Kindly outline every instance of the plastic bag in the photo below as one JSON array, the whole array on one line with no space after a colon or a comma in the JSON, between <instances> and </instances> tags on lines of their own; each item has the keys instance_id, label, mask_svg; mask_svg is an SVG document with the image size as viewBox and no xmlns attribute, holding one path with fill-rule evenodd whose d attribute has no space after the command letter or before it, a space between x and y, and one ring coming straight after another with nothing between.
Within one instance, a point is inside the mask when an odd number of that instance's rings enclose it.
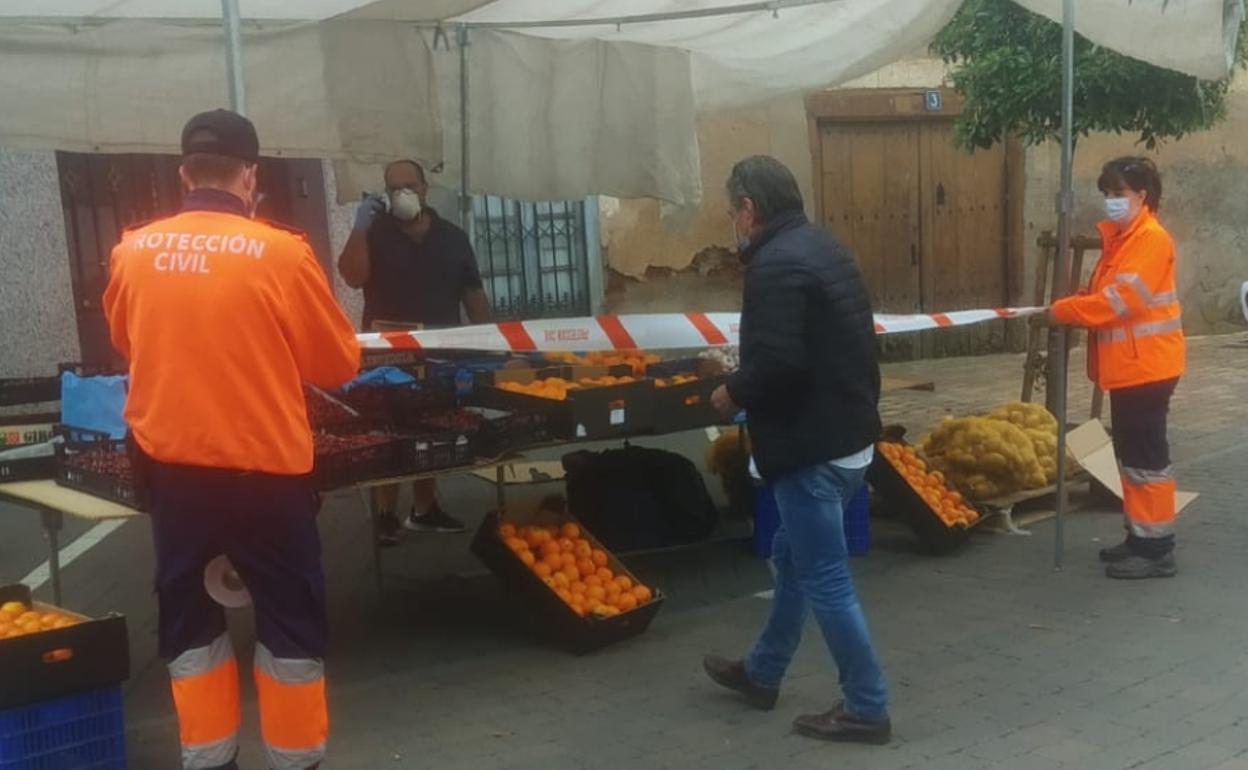
<instances>
[{"instance_id":1,"label":"plastic bag","mask_svg":"<svg viewBox=\"0 0 1248 770\"><path fill-rule=\"evenodd\" d=\"M397 385L410 383L416 380L412 375L398 368L391 366L383 366L368 370L359 374L356 378L348 382L341 387L342 392L348 392L354 388L366 385Z\"/></svg>"},{"instance_id":2,"label":"plastic bag","mask_svg":"<svg viewBox=\"0 0 1248 770\"><path fill-rule=\"evenodd\" d=\"M69 370L61 375L61 402L62 422L71 426L93 430L109 434L114 439L123 439L128 431L123 415L127 391L127 377L123 375L81 377Z\"/></svg>"}]
</instances>

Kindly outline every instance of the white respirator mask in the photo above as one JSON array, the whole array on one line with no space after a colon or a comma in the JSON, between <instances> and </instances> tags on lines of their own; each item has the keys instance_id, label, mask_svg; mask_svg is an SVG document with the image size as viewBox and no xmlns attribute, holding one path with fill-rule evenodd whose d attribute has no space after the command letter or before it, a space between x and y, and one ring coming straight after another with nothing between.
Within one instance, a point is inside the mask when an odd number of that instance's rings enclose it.
<instances>
[{"instance_id":1,"label":"white respirator mask","mask_svg":"<svg viewBox=\"0 0 1248 770\"><path fill-rule=\"evenodd\" d=\"M411 221L415 219L421 214L423 207L418 193L409 189L400 189L389 192L389 210L394 217L402 221Z\"/></svg>"}]
</instances>

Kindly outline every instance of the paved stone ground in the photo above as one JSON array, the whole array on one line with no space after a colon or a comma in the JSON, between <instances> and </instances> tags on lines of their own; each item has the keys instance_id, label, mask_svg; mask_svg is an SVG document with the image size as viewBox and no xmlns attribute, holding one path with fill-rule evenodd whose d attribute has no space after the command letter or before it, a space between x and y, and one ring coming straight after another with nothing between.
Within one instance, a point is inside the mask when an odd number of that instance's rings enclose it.
<instances>
[{"instance_id":1,"label":"paved stone ground","mask_svg":"<svg viewBox=\"0 0 1248 770\"><path fill-rule=\"evenodd\" d=\"M776 711L760 715L704 680L698 661L705 650L737 654L748 648L769 606L754 594L770 587L769 571L734 541L630 560L636 571L671 595L649 632L636 640L581 658L559 652L525 627L523 614L467 553L468 536L425 538L387 554L390 587L380 600L373 591L365 524L354 497L337 495L322 518L336 643L330 664L333 729L330 769L706 768L1047 769L1248 770L1248 626L1242 589L1248 579L1248 531L1241 523L1248 386L1243 377L1248 336L1193 340L1188 373L1174 400L1171 437L1181 486L1202 493L1180 522L1179 578L1132 585L1107 581L1096 561L1096 548L1121 536L1120 518L1111 511L1079 512L1067 520L1066 568L1053 570L1053 523L1037 524L1031 537L980 534L956 554L937 558L918 554L908 532L877 518L872 555L854 561L858 582L892 689L896 741L883 749L826 745L793 736L788 725L795 714L825 709L837 697L836 678L816 630L811 627ZM75 609L125 611L130 618L135 671L125 691L133 768L172 768L177 742L162 667L154 657L150 543L142 521L128 524L69 568L66 593ZM895 393L885 405L886 416L920 433L944 413L983 409L1018 395L1018 355L891 365L888 374L934 379L936 393ZM456 511L475 515L489 506L489 485L461 479L445 493ZM262 767L250 693L243 767ZM675 442L696 457L705 441L693 433ZM1086 387L1072 393L1072 417L1086 414ZM235 624L240 648L247 647L249 623L241 616Z\"/></svg>"}]
</instances>

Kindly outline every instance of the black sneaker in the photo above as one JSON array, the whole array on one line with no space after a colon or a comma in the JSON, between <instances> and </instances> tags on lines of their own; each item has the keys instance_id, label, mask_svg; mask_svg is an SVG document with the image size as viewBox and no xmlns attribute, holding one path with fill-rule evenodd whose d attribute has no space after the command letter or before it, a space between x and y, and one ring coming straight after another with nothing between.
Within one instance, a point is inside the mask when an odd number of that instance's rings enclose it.
<instances>
[{"instance_id":1,"label":"black sneaker","mask_svg":"<svg viewBox=\"0 0 1248 770\"><path fill-rule=\"evenodd\" d=\"M419 516L413 511L405 521L403 525L406 529L419 532L452 533L463 533L466 529L465 525L442 510L439 505L435 502L427 513Z\"/></svg>"},{"instance_id":2,"label":"black sneaker","mask_svg":"<svg viewBox=\"0 0 1248 770\"><path fill-rule=\"evenodd\" d=\"M757 685L749 678L742 660L731 660L713 655L706 655L703 661L704 669L707 674L716 684L740 693L745 696L748 703L755 708L768 711L775 707L779 693L778 689L768 688Z\"/></svg>"},{"instance_id":3,"label":"black sneaker","mask_svg":"<svg viewBox=\"0 0 1248 770\"><path fill-rule=\"evenodd\" d=\"M1169 553L1157 559L1150 559L1142 556L1134 555L1120 562L1109 564L1106 569L1107 576L1113 579L1134 580L1153 578L1165 578L1174 577L1177 573L1177 567L1173 553Z\"/></svg>"},{"instance_id":4,"label":"black sneaker","mask_svg":"<svg viewBox=\"0 0 1248 770\"><path fill-rule=\"evenodd\" d=\"M402 525L398 517L391 513L382 513L377 515L375 527L375 535L378 545L382 547L391 547L396 545L401 541Z\"/></svg>"},{"instance_id":5,"label":"black sneaker","mask_svg":"<svg viewBox=\"0 0 1248 770\"><path fill-rule=\"evenodd\" d=\"M1111 563L1115 563L1124 561L1134 555L1134 551L1129 547L1128 542L1124 540L1122 543L1109 547L1100 549L1099 553L1099 557L1102 562Z\"/></svg>"}]
</instances>

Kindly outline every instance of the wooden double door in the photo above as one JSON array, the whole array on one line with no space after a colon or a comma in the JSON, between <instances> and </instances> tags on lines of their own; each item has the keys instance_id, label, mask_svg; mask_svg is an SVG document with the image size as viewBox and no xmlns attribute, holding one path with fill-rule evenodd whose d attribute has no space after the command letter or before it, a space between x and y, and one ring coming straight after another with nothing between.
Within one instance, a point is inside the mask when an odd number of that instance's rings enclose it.
<instances>
[{"instance_id":1,"label":"wooden double door","mask_svg":"<svg viewBox=\"0 0 1248 770\"><path fill-rule=\"evenodd\" d=\"M818 122L819 218L849 248L861 267L877 312L898 314L998 307L1005 305L1010 293L1010 230L1008 197L1007 152L1001 146L969 153L955 147L953 120L941 119L924 121ZM966 354L1004 349L1005 329L1003 321L972 328L884 337L880 342L889 358Z\"/></svg>"}]
</instances>

